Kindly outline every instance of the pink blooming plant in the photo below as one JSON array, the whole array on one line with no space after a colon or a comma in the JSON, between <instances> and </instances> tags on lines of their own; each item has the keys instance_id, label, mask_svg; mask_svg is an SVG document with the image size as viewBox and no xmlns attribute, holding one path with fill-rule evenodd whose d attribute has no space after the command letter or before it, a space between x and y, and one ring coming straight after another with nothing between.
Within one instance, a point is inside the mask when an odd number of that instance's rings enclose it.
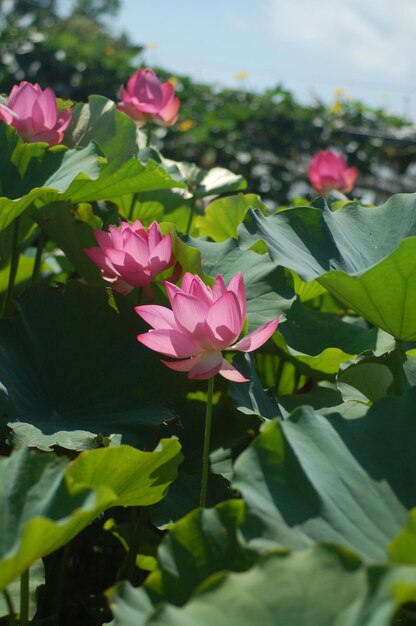
<instances>
[{"instance_id":1,"label":"pink blooming plant","mask_svg":"<svg viewBox=\"0 0 416 626\"><path fill-rule=\"evenodd\" d=\"M32 84L25 81L13 87L6 104L0 104L0 120L14 127L22 139L27 142L47 142L51 147L62 142L65 130L68 126L72 116L72 109L66 109L58 112L56 97L53 91L49 88L42 90L38 84Z\"/></svg>"},{"instance_id":2,"label":"pink blooming plant","mask_svg":"<svg viewBox=\"0 0 416 626\"><path fill-rule=\"evenodd\" d=\"M347 194L353 189L358 173L357 168L353 167L349 168L342 155L337 155L330 150L319 151L313 158L308 173L309 179L316 192L320 194L325 194L333 190L337 190Z\"/></svg>"},{"instance_id":3,"label":"pink blooming plant","mask_svg":"<svg viewBox=\"0 0 416 626\"><path fill-rule=\"evenodd\" d=\"M233 277L227 287L221 275L217 276L212 288L205 285L199 276L185 273L181 288L169 282L164 282L172 309L157 305L144 305L136 307L136 311L153 329L138 336L138 341L151 349L170 357L182 359L178 361L161 361L172 370L187 372L190 379L209 379L219 372L223 377L236 382L243 382L247 381L238 370L223 358L222 350L232 350L250 352L258 348L268 340L277 328L280 318L278 317L264 324L238 341L246 318L246 294L243 276L239 273Z\"/></svg>"},{"instance_id":4,"label":"pink blooming plant","mask_svg":"<svg viewBox=\"0 0 416 626\"><path fill-rule=\"evenodd\" d=\"M118 109L130 116L136 123L139 126L152 122L162 126L171 126L177 121L180 104L179 100L175 95L175 91L173 85L169 82L161 83L155 74L151 69L140 69L128 80L127 89L121 86L121 95L122 101L118 103Z\"/></svg>"},{"instance_id":5,"label":"pink blooming plant","mask_svg":"<svg viewBox=\"0 0 416 626\"><path fill-rule=\"evenodd\" d=\"M147 230L143 225L137 220L131 225L123 221L120 227L110 226L109 232L94 229L94 234L99 246L83 250L95 264L100 268L103 279L111 284L113 289L123 294L127 294L134 288L144 287L147 298L152 298L152 290L150 284L157 275L174 264L174 258L172 248L172 239L170 233L163 235L157 222L153 221Z\"/></svg>"}]
</instances>

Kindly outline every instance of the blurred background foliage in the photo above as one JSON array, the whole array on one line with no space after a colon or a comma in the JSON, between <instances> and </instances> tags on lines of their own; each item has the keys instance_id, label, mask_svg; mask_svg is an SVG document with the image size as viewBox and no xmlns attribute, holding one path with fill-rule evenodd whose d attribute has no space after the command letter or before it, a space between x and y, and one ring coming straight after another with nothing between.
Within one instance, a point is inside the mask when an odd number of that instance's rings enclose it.
<instances>
[{"instance_id":1,"label":"blurred background foliage","mask_svg":"<svg viewBox=\"0 0 416 626\"><path fill-rule=\"evenodd\" d=\"M181 161L191 161L206 169L216 165L225 167L246 177L249 191L260 194L270 206L289 203L299 196L313 195L306 179L311 157L318 151L327 148L337 149L345 155L350 166L358 166L360 173L355 194L361 196L364 202L381 202L391 194L402 191L413 192L416 187L416 129L413 121L389 114L380 109L374 110L352 99L341 89L334 94L334 101L329 106L318 101L305 105L297 101L291 93L280 86L262 93L250 92L244 88L232 89L198 83L187 77L179 77L161 68L155 68L160 76L173 82L181 102L180 121L171 129L158 128L155 134L160 148L166 157ZM38 82L43 88L49 85L62 98L85 101L90 93L96 93L117 100L120 85L141 65L146 65L145 50L123 34L111 32L111 19L120 8L120 0L0 0L0 91L7 94L15 83L24 80Z\"/></svg>"}]
</instances>

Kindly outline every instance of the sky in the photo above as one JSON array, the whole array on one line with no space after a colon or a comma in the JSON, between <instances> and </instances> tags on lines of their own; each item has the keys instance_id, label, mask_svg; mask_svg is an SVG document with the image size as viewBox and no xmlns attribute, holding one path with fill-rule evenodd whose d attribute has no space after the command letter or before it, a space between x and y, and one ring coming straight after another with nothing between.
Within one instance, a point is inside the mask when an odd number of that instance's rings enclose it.
<instances>
[{"instance_id":1,"label":"sky","mask_svg":"<svg viewBox=\"0 0 416 626\"><path fill-rule=\"evenodd\" d=\"M347 90L343 96L361 100L368 105L416 118L416 0L208 0L159 0L155 2L140 0L122 0L122 9L112 24L114 29L127 32L132 41L147 46L144 58L148 66L159 65L176 74L186 74L199 81L235 87L240 86L259 91L279 84L293 91L301 102L311 102L315 97L329 103L334 100L334 91L341 88Z\"/></svg>"}]
</instances>

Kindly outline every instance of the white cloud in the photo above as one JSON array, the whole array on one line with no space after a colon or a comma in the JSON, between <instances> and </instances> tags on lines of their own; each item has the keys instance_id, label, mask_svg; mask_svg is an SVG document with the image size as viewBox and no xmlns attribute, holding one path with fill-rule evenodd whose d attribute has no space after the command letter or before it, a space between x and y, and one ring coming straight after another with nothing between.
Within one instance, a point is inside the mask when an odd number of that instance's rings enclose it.
<instances>
[{"instance_id":1,"label":"white cloud","mask_svg":"<svg viewBox=\"0 0 416 626\"><path fill-rule=\"evenodd\" d=\"M399 80L404 80L415 67L414 36L416 25L416 1L410 0L268 0L268 11L273 32L283 41L301 46L306 52L312 52L319 45L321 58L327 56L330 63L337 62L348 64L352 70L368 75L369 71L378 77Z\"/></svg>"}]
</instances>

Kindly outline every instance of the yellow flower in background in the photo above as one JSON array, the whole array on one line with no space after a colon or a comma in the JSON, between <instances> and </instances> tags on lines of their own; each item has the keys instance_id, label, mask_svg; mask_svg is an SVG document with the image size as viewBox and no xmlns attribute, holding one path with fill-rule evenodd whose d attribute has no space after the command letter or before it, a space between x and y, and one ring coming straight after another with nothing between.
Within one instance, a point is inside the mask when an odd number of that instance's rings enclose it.
<instances>
[{"instance_id":1,"label":"yellow flower in background","mask_svg":"<svg viewBox=\"0 0 416 626\"><path fill-rule=\"evenodd\" d=\"M193 128L195 126L195 122L191 119L186 119L181 122L178 127L180 132L186 132Z\"/></svg>"},{"instance_id":2,"label":"yellow flower in background","mask_svg":"<svg viewBox=\"0 0 416 626\"><path fill-rule=\"evenodd\" d=\"M239 70L241 71L237 71L234 76L236 80L244 80L250 76L250 72L246 70Z\"/></svg>"},{"instance_id":3,"label":"yellow flower in background","mask_svg":"<svg viewBox=\"0 0 416 626\"><path fill-rule=\"evenodd\" d=\"M335 99L333 103L329 109L333 114L338 115L343 114L345 107L345 103L352 100L352 98L348 91L346 87L338 87L332 91Z\"/></svg>"},{"instance_id":4,"label":"yellow flower in background","mask_svg":"<svg viewBox=\"0 0 416 626\"><path fill-rule=\"evenodd\" d=\"M344 87L338 87L334 89L333 94L336 99L346 95L347 93L347 89Z\"/></svg>"},{"instance_id":5,"label":"yellow flower in background","mask_svg":"<svg viewBox=\"0 0 416 626\"><path fill-rule=\"evenodd\" d=\"M149 50L154 50L158 48L159 47L158 43L154 42L151 42L147 44L146 48Z\"/></svg>"},{"instance_id":6,"label":"yellow flower in background","mask_svg":"<svg viewBox=\"0 0 416 626\"><path fill-rule=\"evenodd\" d=\"M336 115L338 115L342 114L343 110L343 105L341 101L340 100L336 100L331 106L330 108L330 112Z\"/></svg>"},{"instance_id":7,"label":"yellow flower in background","mask_svg":"<svg viewBox=\"0 0 416 626\"><path fill-rule=\"evenodd\" d=\"M113 56L115 53L116 52L114 48L112 47L107 47L106 49L105 47L104 54L107 56Z\"/></svg>"},{"instance_id":8,"label":"yellow flower in background","mask_svg":"<svg viewBox=\"0 0 416 626\"><path fill-rule=\"evenodd\" d=\"M180 79L176 76L171 76L168 80L168 82L174 86L176 86L180 81Z\"/></svg>"}]
</instances>

